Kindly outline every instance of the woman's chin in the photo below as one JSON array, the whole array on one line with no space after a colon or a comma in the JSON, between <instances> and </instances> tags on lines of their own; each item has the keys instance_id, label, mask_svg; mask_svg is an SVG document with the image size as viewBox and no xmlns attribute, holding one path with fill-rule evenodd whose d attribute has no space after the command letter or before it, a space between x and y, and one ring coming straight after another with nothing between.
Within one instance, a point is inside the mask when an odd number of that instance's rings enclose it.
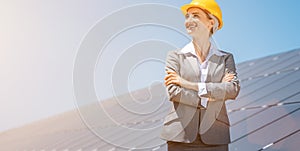
<instances>
[{"instance_id":1,"label":"woman's chin","mask_svg":"<svg viewBox=\"0 0 300 151\"><path fill-rule=\"evenodd\" d=\"M187 34L191 36L192 37L196 36L195 32L191 31L189 31L191 32L187 31Z\"/></svg>"},{"instance_id":2,"label":"woman's chin","mask_svg":"<svg viewBox=\"0 0 300 151\"><path fill-rule=\"evenodd\" d=\"M189 34L191 36L195 33L191 30L187 30L187 34Z\"/></svg>"}]
</instances>

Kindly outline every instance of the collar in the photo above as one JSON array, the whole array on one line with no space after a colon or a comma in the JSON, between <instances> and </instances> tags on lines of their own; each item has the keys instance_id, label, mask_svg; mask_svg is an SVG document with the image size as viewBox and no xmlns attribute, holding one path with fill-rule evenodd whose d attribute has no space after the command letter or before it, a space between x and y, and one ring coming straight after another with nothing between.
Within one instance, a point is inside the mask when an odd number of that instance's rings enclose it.
<instances>
[{"instance_id":1,"label":"collar","mask_svg":"<svg viewBox=\"0 0 300 151\"><path fill-rule=\"evenodd\" d=\"M195 50L193 42L192 41L189 43L179 51L179 53L184 54L185 54L189 53L195 55L193 56L197 56ZM222 56L226 55L226 54L217 49L215 45L211 42L209 53L206 60L207 60L213 55Z\"/></svg>"}]
</instances>

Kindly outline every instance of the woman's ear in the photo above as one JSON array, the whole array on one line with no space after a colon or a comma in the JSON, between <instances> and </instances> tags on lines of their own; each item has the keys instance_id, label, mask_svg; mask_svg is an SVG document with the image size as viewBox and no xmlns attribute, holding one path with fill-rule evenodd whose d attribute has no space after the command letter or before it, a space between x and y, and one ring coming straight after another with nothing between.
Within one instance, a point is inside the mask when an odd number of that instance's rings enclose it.
<instances>
[{"instance_id":1,"label":"woman's ear","mask_svg":"<svg viewBox=\"0 0 300 151\"><path fill-rule=\"evenodd\" d=\"M215 23L214 19L210 19L209 21L211 29L212 28L213 28Z\"/></svg>"}]
</instances>

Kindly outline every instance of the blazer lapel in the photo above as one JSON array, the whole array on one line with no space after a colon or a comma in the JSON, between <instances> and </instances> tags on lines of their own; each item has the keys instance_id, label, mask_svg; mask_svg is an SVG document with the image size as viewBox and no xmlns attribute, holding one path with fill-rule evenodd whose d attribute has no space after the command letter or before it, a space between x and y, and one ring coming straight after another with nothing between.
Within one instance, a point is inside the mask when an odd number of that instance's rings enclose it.
<instances>
[{"instance_id":1,"label":"blazer lapel","mask_svg":"<svg viewBox=\"0 0 300 151\"><path fill-rule=\"evenodd\" d=\"M197 56L195 56L191 54L189 54L188 56L187 54L188 60L192 68L194 73L196 73L197 76L195 77L200 77L200 74L198 61L196 57ZM199 81L198 79L197 81Z\"/></svg>"},{"instance_id":2,"label":"blazer lapel","mask_svg":"<svg viewBox=\"0 0 300 151\"><path fill-rule=\"evenodd\" d=\"M208 74L206 80L206 82L212 82L213 80L213 76L218 66L218 65L220 62L221 57L216 55L213 55L209 58L208 63Z\"/></svg>"}]
</instances>

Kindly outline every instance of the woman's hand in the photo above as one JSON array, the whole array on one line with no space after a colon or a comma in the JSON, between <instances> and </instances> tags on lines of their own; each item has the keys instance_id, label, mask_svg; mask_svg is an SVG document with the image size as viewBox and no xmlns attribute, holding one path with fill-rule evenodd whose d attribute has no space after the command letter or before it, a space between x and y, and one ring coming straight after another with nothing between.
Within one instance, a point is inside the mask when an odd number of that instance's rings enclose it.
<instances>
[{"instance_id":1,"label":"woman's hand","mask_svg":"<svg viewBox=\"0 0 300 151\"><path fill-rule=\"evenodd\" d=\"M182 86L182 84L184 80L184 79L179 76L176 72L171 71L167 71L166 70L167 74L164 79L165 81L165 85L167 86L171 84L176 84L174 85Z\"/></svg>"},{"instance_id":2,"label":"woman's hand","mask_svg":"<svg viewBox=\"0 0 300 151\"><path fill-rule=\"evenodd\" d=\"M230 82L234 79L234 75L236 75L231 73L226 73L222 80L222 82Z\"/></svg>"},{"instance_id":3,"label":"woman's hand","mask_svg":"<svg viewBox=\"0 0 300 151\"><path fill-rule=\"evenodd\" d=\"M164 79L165 81L165 85L167 86L171 84L173 84L189 89L193 90L198 91L198 84L196 83L191 82L186 80L179 76L176 72L172 71L167 71L167 74Z\"/></svg>"}]
</instances>

